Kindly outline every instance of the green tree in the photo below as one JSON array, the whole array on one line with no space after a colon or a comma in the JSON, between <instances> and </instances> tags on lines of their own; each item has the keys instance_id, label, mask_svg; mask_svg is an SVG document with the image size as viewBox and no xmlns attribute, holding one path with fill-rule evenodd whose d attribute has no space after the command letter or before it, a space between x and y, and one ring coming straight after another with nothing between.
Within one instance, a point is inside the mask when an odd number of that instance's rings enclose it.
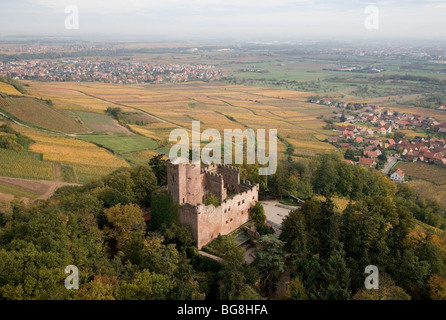
<instances>
[{"instance_id":1,"label":"green tree","mask_svg":"<svg viewBox=\"0 0 446 320\"><path fill-rule=\"evenodd\" d=\"M257 245L261 248L254 252L255 258L253 264L258 270L261 276L260 281L262 290L267 296L275 291L277 281L281 273L285 271L285 263L284 265L285 252L283 249L285 243L277 238L275 235L264 235L257 241Z\"/></svg>"},{"instance_id":2,"label":"green tree","mask_svg":"<svg viewBox=\"0 0 446 320\"><path fill-rule=\"evenodd\" d=\"M335 250L331 254L327 261L327 263L323 265L322 272L323 280L320 291L319 296L321 299L328 300L346 300L350 298L351 292L349 287L350 283L350 271L347 267L343 257L343 253L339 251Z\"/></svg>"},{"instance_id":3,"label":"green tree","mask_svg":"<svg viewBox=\"0 0 446 320\"><path fill-rule=\"evenodd\" d=\"M152 157L149 161L149 165L155 175L157 179L157 182L159 186L163 186L167 185L167 160L163 159L164 155L163 154L159 154L159 155Z\"/></svg>"},{"instance_id":4,"label":"green tree","mask_svg":"<svg viewBox=\"0 0 446 320\"><path fill-rule=\"evenodd\" d=\"M402 288L398 287L390 276L384 273L380 273L379 278L379 289L372 289L368 290L363 288L358 291L353 297L353 300L410 300L411 298Z\"/></svg>"},{"instance_id":5,"label":"green tree","mask_svg":"<svg viewBox=\"0 0 446 320\"><path fill-rule=\"evenodd\" d=\"M264 225L266 221L266 217L265 212L263 205L259 202L256 202L255 206L251 209L250 214L250 218L254 221L256 225Z\"/></svg>"},{"instance_id":6,"label":"green tree","mask_svg":"<svg viewBox=\"0 0 446 320\"><path fill-rule=\"evenodd\" d=\"M213 206L217 207L221 205L221 202L219 198L214 195L215 194L210 193L208 197L206 197L205 201L205 205L215 205Z\"/></svg>"},{"instance_id":7,"label":"green tree","mask_svg":"<svg viewBox=\"0 0 446 320\"><path fill-rule=\"evenodd\" d=\"M150 206L151 202L152 193L158 189L157 179L151 169L148 165L141 165L130 169L130 176L133 183L132 190L135 197L136 203L143 207L147 207Z\"/></svg>"},{"instance_id":8,"label":"green tree","mask_svg":"<svg viewBox=\"0 0 446 320\"><path fill-rule=\"evenodd\" d=\"M115 244L117 250L121 250L128 255L132 250L132 246L134 245L134 241L142 241L145 232L146 226L145 222L143 218L141 209L135 204L124 205L124 206L119 204L111 208L105 210L105 214L110 224L103 231L111 243L113 248Z\"/></svg>"},{"instance_id":9,"label":"green tree","mask_svg":"<svg viewBox=\"0 0 446 320\"><path fill-rule=\"evenodd\" d=\"M318 168L315 175L314 182L314 191L324 196L331 196L335 192L337 183L339 178L340 178L337 172L337 163L338 159L333 155L329 155L327 154L322 156L319 160Z\"/></svg>"},{"instance_id":10,"label":"green tree","mask_svg":"<svg viewBox=\"0 0 446 320\"><path fill-rule=\"evenodd\" d=\"M305 288L299 278L293 278L289 283L287 287L285 292L284 299L289 300L307 300L308 298Z\"/></svg>"},{"instance_id":11,"label":"green tree","mask_svg":"<svg viewBox=\"0 0 446 320\"><path fill-rule=\"evenodd\" d=\"M344 156L345 159L354 160L355 160L355 154L354 150L349 148L349 149L346 150Z\"/></svg>"},{"instance_id":12,"label":"green tree","mask_svg":"<svg viewBox=\"0 0 446 320\"><path fill-rule=\"evenodd\" d=\"M179 208L178 204L175 204L170 193L159 193L152 196L151 209L150 227L154 230L159 230L164 224L167 225L178 221L179 217Z\"/></svg>"},{"instance_id":13,"label":"green tree","mask_svg":"<svg viewBox=\"0 0 446 320\"><path fill-rule=\"evenodd\" d=\"M171 278L167 275L153 273L148 270L144 270L136 274L135 279L130 282L125 281L116 288L116 298L120 300L165 300L172 299L175 287Z\"/></svg>"}]
</instances>

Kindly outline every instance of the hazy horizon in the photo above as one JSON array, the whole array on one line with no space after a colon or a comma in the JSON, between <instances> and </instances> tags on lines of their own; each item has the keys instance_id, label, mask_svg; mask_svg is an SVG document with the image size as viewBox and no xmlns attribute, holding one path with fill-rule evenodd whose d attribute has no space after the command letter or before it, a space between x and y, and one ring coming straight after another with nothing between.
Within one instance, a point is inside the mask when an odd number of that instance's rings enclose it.
<instances>
[{"instance_id":1,"label":"hazy horizon","mask_svg":"<svg viewBox=\"0 0 446 320\"><path fill-rule=\"evenodd\" d=\"M174 40L211 39L215 40L308 39L316 38L321 39L342 40L357 39L367 41L398 39L446 40L446 5L444 1L431 0L379 1L345 0L333 2L326 0L247 0L243 1L227 0L168 0L158 1L136 0L93 0L24 0L20 1L4 0L1 6L0 17L0 37L57 37L84 38L99 37L121 39ZM65 7L73 5L79 9L79 30L69 30L65 28L65 20L70 14L65 12ZM367 29L364 24L369 14L364 11L369 4L379 8L379 22L378 29Z\"/></svg>"}]
</instances>

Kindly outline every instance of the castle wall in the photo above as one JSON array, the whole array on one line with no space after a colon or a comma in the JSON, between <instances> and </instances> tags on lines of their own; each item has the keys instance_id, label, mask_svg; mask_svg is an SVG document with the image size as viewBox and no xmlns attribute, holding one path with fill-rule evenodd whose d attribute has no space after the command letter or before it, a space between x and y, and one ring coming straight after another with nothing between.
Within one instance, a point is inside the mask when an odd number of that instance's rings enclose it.
<instances>
[{"instance_id":1,"label":"castle wall","mask_svg":"<svg viewBox=\"0 0 446 320\"><path fill-rule=\"evenodd\" d=\"M224 182L224 186L229 190L236 193L240 192L239 186L240 182L240 171L238 168L223 164L222 164L218 166L218 173L222 175L223 177Z\"/></svg>"},{"instance_id":2,"label":"castle wall","mask_svg":"<svg viewBox=\"0 0 446 320\"><path fill-rule=\"evenodd\" d=\"M200 163L192 164L180 164L176 165L168 163L167 169L168 189L172 196L175 203L180 203L180 223L188 225L191 228L193 237L197 243L198 248L202 248L220 235L227 235L238 228L249 220L249 212L258 200L258 195L259 185L240 185L239 169L230 166L222 165L212 165L202 169ZM205 197L211 193L218 197L222 203L219 207L215 207L212 205L207 206L203 204ZM227 189L236 194L230 198L227 197Z\"/></svg>"},{"instance_id":3,"label":"castle wall","mask_svg":"<svg viewBox=\"0 0 446 320\"><path fill-rule=\"evenodd\" d=\"M220 235L226 235L237 229L243 224L249 221L249 211L255 204L258 199L258 185L253 185L252 188L225 201L217 208L212 205L207 206L203 205L195 206L196 211L191 211L189 204L182 206L180 210L180 222L189 225L193 231L193 235L199 249L206 245L216 238Z\"/></svg>"},{"instance_id":4,"label":"castle wall","mask_svg":"<svg viewBox=\"0 0 446 320\"><path fill-rule=\"evenodd\" d=\"M198 207L186 203L180 207L179 218L179 222L182 224L188 225L191 229L192 234L193 238L194 238L196 242L198 238L198 218L197 220L198 214L198 210L197 212Z\"/></svg>"},{"instance_id":5,"label":"castle wall","mask_svg":"<svg viewBox=\"0 0 446 320\"><path fill-rule=\"evenodd\" d=\"M217 197L218 197L220 201L224 201L226 199L227 193L225 187L224 189L223 177L219 175L212 172L207 172L205 173L206 185L206 195L204 196L209 196L211 193Z\"/></svg>"}]
</instances>

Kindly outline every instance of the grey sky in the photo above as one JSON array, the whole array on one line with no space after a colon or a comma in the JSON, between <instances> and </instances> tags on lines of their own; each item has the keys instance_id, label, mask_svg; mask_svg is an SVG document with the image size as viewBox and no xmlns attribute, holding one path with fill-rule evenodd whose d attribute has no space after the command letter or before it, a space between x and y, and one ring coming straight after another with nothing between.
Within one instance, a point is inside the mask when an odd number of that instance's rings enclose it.
<instances>
[{"instance_id":1,"label":"grey sky","mask_svg":"<svg viewBox=\"0 0 446 320\"><path fill-rule=\"evenodd\" d=\"M353 0L330 1L326 0L0 0L0 36L15 35L64 35L68 36L101 35L119 36L130 35L165 36L172 39L200 37L217 37L235 38L244 37L287 38L319 36L346 38L350 37L373 38L412 37L434 39L446 39L446 1L430 0L371 1ZM68 5L76 5L80 12L80 30L66 30L64 24L65 19L68 15L63 12ZM379 30L367 30L364 25L367 15L364 11L367 5L376 5L379 10Z\"/></svg>"}]
</instances>

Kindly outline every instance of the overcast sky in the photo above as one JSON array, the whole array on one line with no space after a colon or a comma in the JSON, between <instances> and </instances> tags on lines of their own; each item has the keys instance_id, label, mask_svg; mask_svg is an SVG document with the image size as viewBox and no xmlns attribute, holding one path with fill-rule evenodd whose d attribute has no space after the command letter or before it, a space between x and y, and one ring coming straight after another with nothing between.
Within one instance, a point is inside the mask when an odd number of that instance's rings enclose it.
<instances>
[{"instance_id":1,"label":"overcast sky","mask_svg":"<svg viewBox=\"0 0 446 320\"><path fill-rule=\"evenodd\" d=\"M271 39L275 37L295 39L314 36L331 38L366 37L446 39L446 1L430 0L399 0L395 1L329 0L0 0L0 36L17 35L46 35L83 36L106 35L120 37L127 35L163 36L169 39L178 40L185 38L234 38L247 37ZM65 9L69 4L79 7L79 30L69 30L65 29ZM370 14L365 13L365 8L369 5L375 5L379 10L379 29L367 29L363 23Z\"/></svg>"}]
</instances>

